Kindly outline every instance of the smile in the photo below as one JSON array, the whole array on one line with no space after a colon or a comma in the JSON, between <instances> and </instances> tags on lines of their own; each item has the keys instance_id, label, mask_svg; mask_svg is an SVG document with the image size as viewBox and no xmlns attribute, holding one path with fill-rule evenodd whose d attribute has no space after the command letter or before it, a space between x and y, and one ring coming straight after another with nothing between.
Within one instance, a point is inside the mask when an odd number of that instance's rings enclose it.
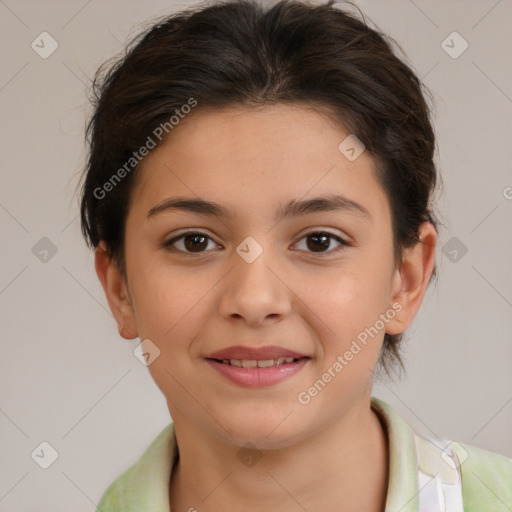
<instances>
[{"instance_id":1,"label":"smile","mask_svg":"<svg viewBox=\"0 0 512 512\"><path fill-rule=\"evenodd\" d=\"M224 359L221 361L223 364L227 364L233 366L247 368L253 368L257 367L262 368L269 367L280 366L286 363L291 363L298 360L297 358L288 358L282 357L277 359L257 360L250 360L228 359Z\"/></svg>"},{"instance_id":2,"label":"smile","mask_svg":"<svg viewBox=\"0 0 512 512\"><path fill-rule=\"evenodd\" d=\"M206 362L212 367L224 378L231 382L243 387L253 388L258 387L271 386L291 377L300 372L303 367L310 361L310 357L291 358L293 357L281 357L276 359L255 360L223 359L206 358Z\"/></svg>"}]
</instances>

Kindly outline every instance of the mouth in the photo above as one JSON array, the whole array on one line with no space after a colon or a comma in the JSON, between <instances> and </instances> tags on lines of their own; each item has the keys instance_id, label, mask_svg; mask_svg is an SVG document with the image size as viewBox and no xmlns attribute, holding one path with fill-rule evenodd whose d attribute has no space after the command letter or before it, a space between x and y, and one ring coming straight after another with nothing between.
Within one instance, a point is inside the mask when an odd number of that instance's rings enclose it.
<instances>
[{"instance_id":1,"label":"mouth","mask_svg":"<svg viewBox=\"0 0 512 512\"><path fill-rule=\"evenodd\" d=\"M305 359L309 359L309 357L306 356L297 358L289 357L281 357L274 359L225 359L207 358L208 360L215 361L222 364L236 367L241 368L264 368L277 367L289 364Z\"/></svg>"},{"instance_id":2,"label":"mouth","mask_svg":"<svg viewBox=\"0 0 512 512\"><path fill-rule=\"evenodd\" d=\"M231 383L241 387L250 388L266 387L275 385L298 374L308 363L311 358L306 356L300 357L280 357L273 359L228 359L206 358L206 362L224 378L229 380Z\"/></svg>"}]
</instances>

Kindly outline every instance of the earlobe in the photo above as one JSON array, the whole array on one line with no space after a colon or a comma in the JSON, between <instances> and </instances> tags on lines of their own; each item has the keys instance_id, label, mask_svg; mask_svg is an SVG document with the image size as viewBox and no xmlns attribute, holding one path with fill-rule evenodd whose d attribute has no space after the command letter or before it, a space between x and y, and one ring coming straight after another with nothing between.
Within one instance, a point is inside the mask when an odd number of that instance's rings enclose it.
<instances>
[{"instance_id":1,"label":"earlobe","mask_svg":"<svg viewBox=\"0 0 512 512\"><path fill-rule=\"evenodd\" d=\"M397 313L394 319L386 325L386 334L399 334L405 331L412 322L420 307L434 269L435 261L435 253L437 238L437 233L434 226L428 222L424 222L417 228L420 241L413 246L404 250L401 267L395 271L392 285L393 295L390 307L395 304L394 308Z\"/></svg>"},{"instance_id":2,"label":"earlobe","mask_svg":"<svg viewBox=\"0 0 512 512\"><path fill-rule=\"evenodd\" d=\"M133 339L138 336L132 302L126 282L121 272L110 258L106 249L106 245L104 241L100 241L95 250L95 266L96 272L101 283L111 311L117 322L120 336L126 339Z\"/></svg>"}]
</instances>

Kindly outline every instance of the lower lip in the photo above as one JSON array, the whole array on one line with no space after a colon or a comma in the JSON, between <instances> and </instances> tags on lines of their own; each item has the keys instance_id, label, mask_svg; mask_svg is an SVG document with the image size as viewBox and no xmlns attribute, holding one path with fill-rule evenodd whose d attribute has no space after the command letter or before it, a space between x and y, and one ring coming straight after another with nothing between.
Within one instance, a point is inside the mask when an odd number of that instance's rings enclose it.
<instances>
[{"instance_id":1,"label":"lower lip","mask_svg":"<svg viewBox=\"0 0 512 512\"><path fill-rule=\"evenodd\" d=\"M249 368L237 367L222 363L211 359L207 359L208 363L221 374L233 382L241 386L254 388L268 386L275 384L288 378L296 374L306 365L309 360L308 358L302 358L296 361L278 366L259 368L261 367Z\"/></svg>"}]
</instances>

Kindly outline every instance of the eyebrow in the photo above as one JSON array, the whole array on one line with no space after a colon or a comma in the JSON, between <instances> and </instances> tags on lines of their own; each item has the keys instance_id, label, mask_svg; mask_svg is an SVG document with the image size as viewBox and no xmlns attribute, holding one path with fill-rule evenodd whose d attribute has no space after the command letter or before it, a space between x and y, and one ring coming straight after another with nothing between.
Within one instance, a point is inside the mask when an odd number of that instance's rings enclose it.
<instances>
[{"instance_id":1,"label":"eyebrow","mask_svg":"<svg viewBox=\"0 0 512 512\"><path fill-rule=\"evenodd\" d=\"M371 224L372 218L368 210L362 205L341 195L330 195L323 197L318 197L307 200L301 201L292 200L277 209L274 216L276 223L286 218L300 216L320 212L344 211L366 218ZM147 217L152 218L158 214L169 211L176 210L186 211L198 214L218 217L227 219L231 219L235 218L236 214L220 204L210 201L198 198L194 199L183 197L165 199L149 210Z\"/></svg>"}]
</instances>

